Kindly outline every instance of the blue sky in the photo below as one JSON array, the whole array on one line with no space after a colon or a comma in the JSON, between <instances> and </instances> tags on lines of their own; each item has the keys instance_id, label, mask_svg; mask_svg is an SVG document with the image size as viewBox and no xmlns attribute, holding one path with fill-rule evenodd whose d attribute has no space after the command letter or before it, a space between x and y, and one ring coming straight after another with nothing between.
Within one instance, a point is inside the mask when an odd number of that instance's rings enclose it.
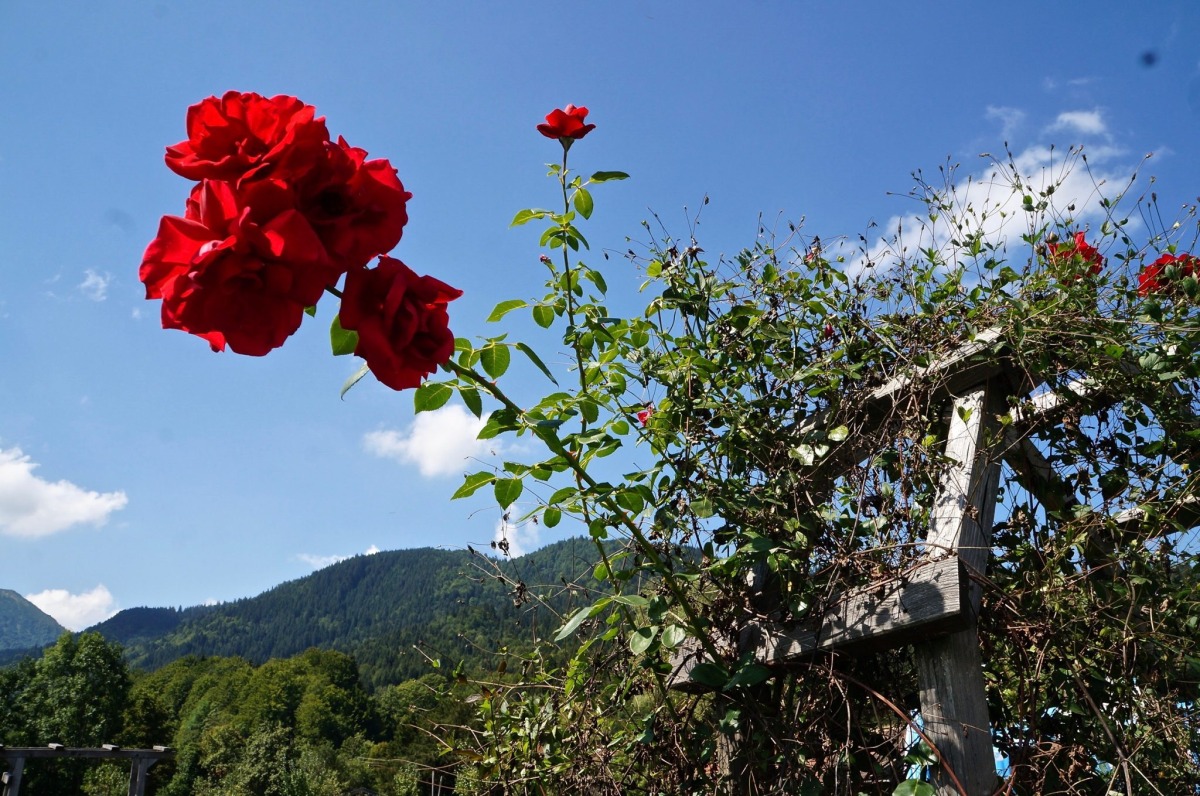
<instances>
[{"instance_id":1,"label":"blue sky","mask_svg":"<svg viewBox=\"0 0 1200 796\"><path fill-rule=\"evenodd\" d=\"M183 139L186 106L229 89L294 95L316 106L334 134L394 163L412 198L404 237L393 255L466 291L451 307L453 328L460 337L497 333L482 321L499 300L542 295L535 230L508 228L516 209L555 202L543 165L557 158L558 145L534 131L546 112L569 103L588 106L597 129L571 151L574 167L628 171L632 179L598 187L596 215L585 231L595 251L624 252L653 210L678 234L708 195L698 238L712 256L751 244L762 217L804 222L803 234L873 236L915 208L903 197L917 168L930 174L950 159L964 176L987 174L979 154L1010 148L1034 169L1073 144L1087 147L1093 175L1117 185L1146 155L1165 209L1196 199L1200 174L1200 8L1194 2L1047 4L741 2L463 3L158 2L94 3L6 0L0 7L0 586L29 596L70 627L83 627L122 607L192 604L250 596L340 556L401 547L488 545L500 516L488 500L449 502L473 454L466 416L455 409L414 423L410 397L365 381L341 402L337 391L357 363L327 354L329 307L265 359L212 354L203 340L158 328L158 304L145 301L136 268L162 214L179 214L189 184L162 165L163 148ZM514 532L524 550L576 531L565 524L551 533ZM638 274L614 256L609 281L628 292ZM552 336L533 336L546 359L560 362ZM1088 201L1091 181L1071 184Z\"/></svg>"}]
</instances>

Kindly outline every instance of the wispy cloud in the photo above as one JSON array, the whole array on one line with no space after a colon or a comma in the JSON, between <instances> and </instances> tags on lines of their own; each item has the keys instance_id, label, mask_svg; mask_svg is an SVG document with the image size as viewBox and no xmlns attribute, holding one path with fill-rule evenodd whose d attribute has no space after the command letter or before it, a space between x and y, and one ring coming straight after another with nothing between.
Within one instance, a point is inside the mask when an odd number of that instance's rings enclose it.
<instances>
[{"instance_id":1,"label":"wispy cloud","mask_svg":"<svg viewBox=\"0 0 1200 796\"><path fill-rule=\"evenodd\" d=\"M1024 195L1036 195L1047 200L1046 218L1070 218L1077 229L1100 224L1110 211L1102 205L1105 198L1112 199L1125 188L1137 164L1126 161L1126 150L1104 140L1083 149L1077 146L1057 147L1042 143L1030 144L1002 162L985 155L988 165L971 173L952 175L953 190L944 197L953 208L933 215L917 213L893 216L881 226L883 232L857 251L845 241L836 252L847 259L849 273L857 273L866 267L887 268L899 261L931 249L953 258L953 240L978 233L984 241L1003 249L1009 240L1017 240L1040 220L1023 209ZM1063 112L1043 133L1085 134L1107 138L1107 125L1100 110ZM1015 118L1015 110L994 108L988 114L1007 123ZM952 228L948 216L966 226Z\"/></svg>"},{"instance_id":2,"label":"wispy cloud","mask_svg":"<svg viewBox=\"0 0 1200 796\"><path fill-rule=\"evenodd\" d=\"M38 477L33 472L37 466L20 448L14 447L9 449L0 449L0 535L23 537L41 537L61 531L78 524L104 525L111 513L124 507L129 500L123 491L103 493L87 490L65 480L51 482Z\"/></svg>"},{"instance_id":3,"label":"wispy cloud","mask_svg":"<svg viewBox=\"0 0 1200 796\"><path fill-rule=\"evenodd\" d=\"M990 120L997 120L1001 122L1002 128L1001 134L1005 140L1010 140L1015 132L1020 128L1026 117L1026 113L1020 109L1004 106L993 106L989 105L986 109L985 117Z\"/></svg>"},{"instance_id":4,"label":"wispy cloud","mask_svg":"<svg viewBox=\"0 0 1200 796\"><path fill-rule=\"evenodd\" d=\"M114 597L104 585L100 584L92 590L78 594L73 594L64 589L50 589L34 594L26 595L26 599L51 616L68 630L79 631L108 619L117 612L118 606Z\"/></svg>"},{"instance_id":5,"label":"wispy cloud","mask_svg":"<svg viewBox=\"0 0 1200 796\"><path fill-rule=\"evenodd\" d=\"M480 440L476 437L485 424L485 419L477 418L458 405L450 405L435 411L420 413L405 430L381 430L366 433L362 439L365 450L375 456L392 459L407 464L415 464L424 477L435 477L460 474L469 468L468 460L484 457L497 448L495 440Z\"/></svg>"},{"instance_id":6,"label":"wispy cloud","mask_svg":"<svg viewBox=\"0 0 1200 796\"><path fill-rule=\"evenodd\" d=\"M308 564L315 569L321 569L353 557L353 554L349 555L331 554L333 555L317 555L305 553L299 553L296 558ZM373 555L381 551L376 545L372 544L362 555Z\"/></svg>"},{"instance_id":7,"label":"wispy cloud","mask_svg":"<svg viewBox=\"0 0 1200 796\"><path fill-rule=\"evenodd\" d=\"M83 281L77 285L78 290L88 299L100 303L106 299L107 289L112 277L108 274L102 275L92 269L86 269Z\"/></svg>"},{"instance_id":8,"label":"wispy cloud","mask_svg":"<svg viewBox=\"0 0 1200 796\"><path fill-rule=\"evenodd\" d=\"M1107 135L1108 127L1099 108L1088 111L1079 110L1062 112L1058 115L1054 123L1047 128L1048 132L1055 133L1064 131L1080 135L1093 136Z\"/></svg>"}]
</instances>

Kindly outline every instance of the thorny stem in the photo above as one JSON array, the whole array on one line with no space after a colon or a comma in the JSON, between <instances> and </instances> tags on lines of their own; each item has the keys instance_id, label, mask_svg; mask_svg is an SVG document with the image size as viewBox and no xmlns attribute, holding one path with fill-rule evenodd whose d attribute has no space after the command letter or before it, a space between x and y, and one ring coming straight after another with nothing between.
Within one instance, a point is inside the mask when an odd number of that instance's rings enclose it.
<instances>
[{"instance_id":1,"label":"thorny stem","mask_svg":"<svg viewBox=\"0 0 1200 796\"><path fill-rule=\"evenodd\" d=\"M658 551L628 514L609 495L600 495L593 498L605 507L634 538L641 551L661 575L665 584L686 616L689 624L696 632L699 640L712 661L719 661L719 655L699 618ZM594 489L600 486L579 461L577 455L568 449L553 429L531 423L526 426L546 444L549 449L563 460L574 473L578 481ZM443 366L460 377L475 383L517 416L522 418L525 413L495 383L471 369L466 368L451 360Z\"/></svg>"}]
</instances>

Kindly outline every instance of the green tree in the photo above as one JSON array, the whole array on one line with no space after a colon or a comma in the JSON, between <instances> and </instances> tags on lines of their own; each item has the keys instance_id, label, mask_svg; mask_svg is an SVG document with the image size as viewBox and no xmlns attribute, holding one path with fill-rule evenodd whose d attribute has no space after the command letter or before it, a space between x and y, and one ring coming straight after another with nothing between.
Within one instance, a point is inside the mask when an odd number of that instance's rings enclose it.
<instances>
[{"instance_id":1,"label":"green tree","mask_svg":"<svg viewBox=\"0 0 1200 796\"><path fill-rule=\"evenodd\" d=\"M131 679L120 645L108 642L97 633L82 633L77 636L67 633L34 664L33 674L22 694L23 709L29 742L34 745L60 743L69 746L95 747L105 743L115 743L122 734L124 712L128 703ZM28 778L21 791L33 794L62 794L79 792L89 763L75 760L38 760L27 763Z\"/></svg>"}]
</instances>

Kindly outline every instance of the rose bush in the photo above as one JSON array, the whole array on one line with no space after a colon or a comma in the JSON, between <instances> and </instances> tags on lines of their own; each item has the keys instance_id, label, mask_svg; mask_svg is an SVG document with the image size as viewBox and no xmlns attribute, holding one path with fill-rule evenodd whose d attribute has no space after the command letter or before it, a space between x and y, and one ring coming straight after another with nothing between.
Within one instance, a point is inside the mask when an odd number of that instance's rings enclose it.
<instances>
[{"instance_id":1,"label":"rose bush","mask_svg":"<svg viewBox=\"0 0 1200 796\"><path fill-rule=\"evenodd\" d=\"M931 793L933 785L910 777L938 769L940 753L912 742L922 731L919 677L902 651L824 656L780 668L743 646L751 622L802 630L821 627L835 595L870 589L923 564L948 462L946 396L959 393L958 376L930 363L972 361L1013 393L985 410L984 460L1004 469L989 569L975 579L991 735L1013 793L1107 794L1120 772L1132 794L1134 773L1155 772L1155 792L1188 793L1198 778L1193 729L1199 660L1196 539L1177 535L1197 525L1200 394L1200 327L1195 303L1138 299L1198 270L1191 255L1162 255L1135 278L1127 265L1177 245L1177 225L1152 232L1140 247L1122 230L1130 221L1106 201L1096 236L1121 265L1099 279L1107 260L1053 203L1024 195L1026 235L998 237L994 211L921 182L912 196L927 205L932 245L859 270L792 224L783 242L761 227L753 246L710 262L695 238L673 239L664 229L627 257L644 271L648 304L627 315L608 298L605 275L578 257L589 245L577 226L593 215L592 185L627 177L621 172L571 173L566 152L591 130L584 107L551 112L538 132L561 143L563 159L549 168L562 197L559 210L520 210L512 225L540 222L547 293L539 300L502 300L488 321L525 308L540 328L558 326L578 385L564 386L527 345L500 334L479 341L452 338L446 306L462 292L384 255L374 269L346 263L387 242L401 214L400 182L338 139L302 174L282 175L287 152L252 162L252 176L201 183L183 219L165 218L142 266L148 294L164 300L164 320L221 344L234 331L243 347L271 345L295 322L315 281L346 275L340 314L333 323L333 352L358 354L381 382L399 390L413 387L416 411L435 410L456 394L483 425L478 437L522 436L509 461L467 475L455 498L492 489L504 527L574 521L596 542L596 563L578 583L562 583L572 602L551 642L537 622L528 647L505 649L500 665L473 680L460 666L446 688L473 689L478 711L461 754L460 793L616 793ZM515 348L555 384L548 395L521 405L500 384ZM683 691L668 690L675 654L694 646L704 650ZM514 602L539 600L544 589L513 581ZM1012 163L999 167L1017 193L1027 181ZM1083 279L1088 290L1058 289ZM441 366L446 379L424 381Z\"/></svg>"}]
</instances>

